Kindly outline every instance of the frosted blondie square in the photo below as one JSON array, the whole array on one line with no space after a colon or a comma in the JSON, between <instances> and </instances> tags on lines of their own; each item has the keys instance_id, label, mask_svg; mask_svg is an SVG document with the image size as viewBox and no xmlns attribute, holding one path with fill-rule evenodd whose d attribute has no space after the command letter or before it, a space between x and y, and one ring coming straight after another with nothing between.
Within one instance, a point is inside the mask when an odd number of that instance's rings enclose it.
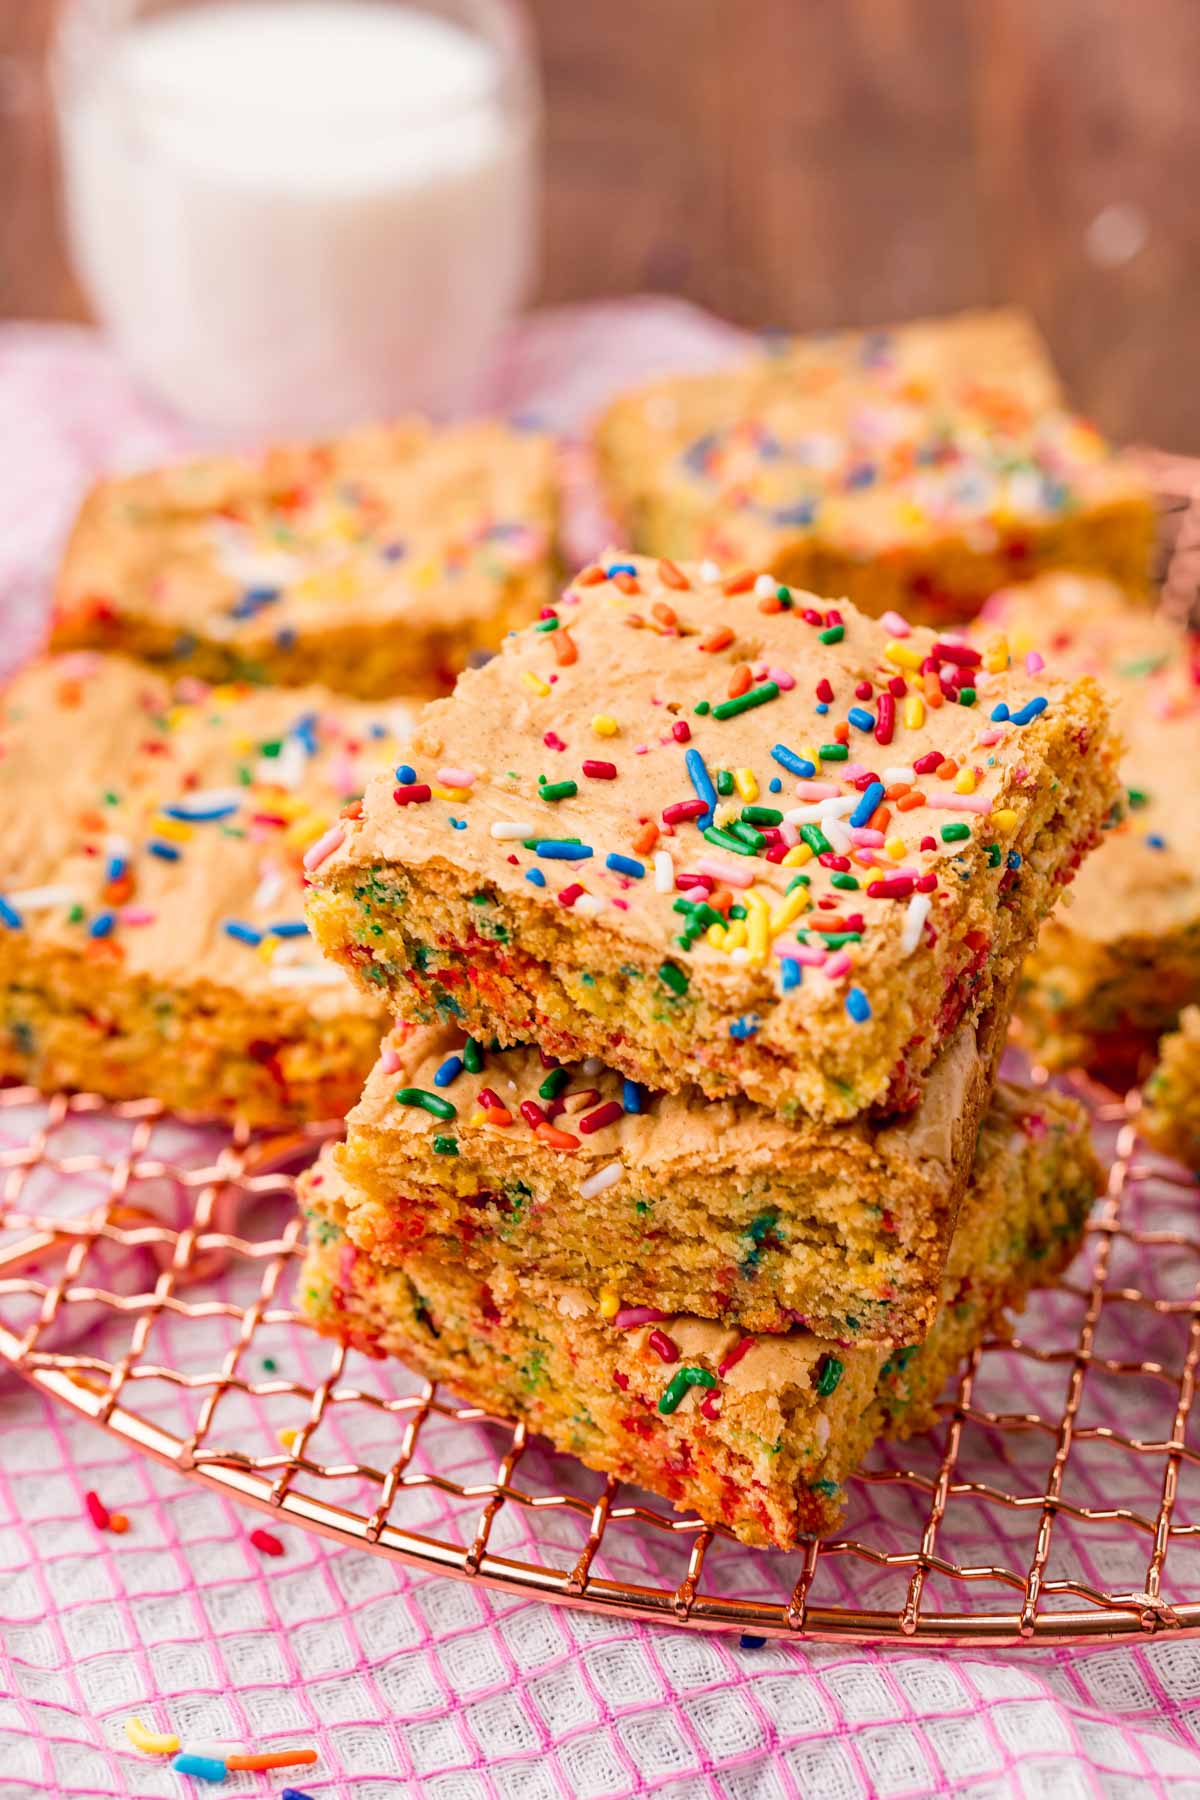
<instances>
[{"instance_id":1,"label":"frosted blondie square","mask_svg":"<svg viewBox=\"0 0 1200 1800\"><path fill-rule=\"evenodd\" d=\"M493 650L507 631L529 620L552 595L557 502L553 447L547 438L490 421L439 429L413 420L393 427L363 429L326 443L276 447L257 457L215 457L98 483L83 505L65 552L55 595L52 647L112 649L212 681L243 679L279 684L317 683L364 698L444 692L473 653Z\"/></svg>"},{"instance_id":2,"label":"frosted blondie square","mask_svg":"<svg viewBox=\"0 0 1200 1800\"><path fill-rule=\"evenodd\" d=\"M314 868L308 916L324 949L410 1022L454 1021L474 1036L534 1044L565 1062L593 1056L653 1090L697 1086L713 1099L741 1093L789 1118L834 1119L911 1109L941 1047L1005 993L1038 928L1108 821L1117 791L1105 702L1095 684L981 652L896 619L880 621L760 577L610 555L575 578L555 608L424 713L404 763L375 781Z\"/></svg>"},{"instance_id":3,"label":"frosted blondie square","mask_svg":"<svg viewBox=\"0 0 1200 1800\"><path fill-rule=\"evenodd\" d=\"M782 581L824 594L845 595L870 614L892 610L938 626L971 616L996 587L1054 567L1105 573L1138 594L1147 590L1155 530L1155 510L1141 472L1067 408L1046 348L1026 314L1002 308L872 330L773 340L764 352L725 372L657 381L619 397L600 419L594 440L603 486L637 551L769 570Z\"/></svg>"}]
</instances>

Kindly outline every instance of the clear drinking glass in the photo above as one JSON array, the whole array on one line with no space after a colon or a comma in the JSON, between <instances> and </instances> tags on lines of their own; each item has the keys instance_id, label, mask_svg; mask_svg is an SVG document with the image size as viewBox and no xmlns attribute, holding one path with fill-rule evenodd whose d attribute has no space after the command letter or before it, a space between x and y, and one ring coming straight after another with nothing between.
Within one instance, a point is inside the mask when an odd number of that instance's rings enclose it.
<instances>
[{"instance_id":1,"label":"clear drinking glass","mask_svg":"<svg viewBox=\"0 0 1200 1800\"><path fill-rule=\"evenodd\" d=\"M537 77L520 14L505 0L69 0L54 54L70 246L96 313L139 378L186 416L205 425L258 434L319 431L416 409L444 415L466 407L499 331L526 295L534 265L539 205Z\"/></svg>"}]
</instances>

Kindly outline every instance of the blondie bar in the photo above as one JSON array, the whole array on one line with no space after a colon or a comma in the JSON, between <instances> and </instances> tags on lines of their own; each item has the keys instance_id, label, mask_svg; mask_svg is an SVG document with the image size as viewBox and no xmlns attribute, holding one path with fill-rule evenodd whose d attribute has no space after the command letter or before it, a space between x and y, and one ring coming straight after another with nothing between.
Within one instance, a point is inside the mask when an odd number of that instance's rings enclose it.
<instances>
[{"instance_id":1,"label":"blondie bar","mask_svg":"<svg viewBox=\"0 0 1200 1800\"><path fill-rule=\"evenodd\" d=\"M1145 1104L1141 1119L1143 1132L1150 1143L1200 1173L1200 1007L1191 1006L1182 1013L1178 1028L1163 1037L1159 1046L1159 1060L1145 1087Z\"/></svg>"},{"instance_id":2,"label":"blondie bar","mask_svg":"<svg viewBox=\"0 0 1200 1800\"><path fill-rule=\"evenodd\" d=\"M228 456L101 482L86 500L68 543L56 590L52 648L95 647L122 652L209 680L301 684L313 681L365 698L444 692L473 652L493 650L507 631L531 618L551 596L556 503L552 446L546 438L487 421L443 430L412 421L391 428L365 429L326 444L274 448L258 458Z\"/></svg>"},{"instance_id":3,"label":"blondie bar","mask_svg":"<svg viewBox=\"0 0 1200 1800\"><path fill-rule=\"evenodd\" d=\"M601 478L617 517L625 521L635 548L653 554L765 568L792 585L849 598L867 612L897 611L938 626L970 616L996 587L1050 568L1072 567L1106 573L1139 593L1147 587L1155 525L1154 507L1142 477L1085 422L1067 412L1048 353L1025 314L1002 309L879 329L777 341L758 357L725 373L664 379L619 398L601 418L595 440Z\"/></svg>"},{"instance_id":4,"label":"blondie bar","mask_svg":"<svg viewBox=\"0 0 1200 1800\"><path fill-rule=\"evenodd\" d=\"M1093 676L1115 700L1114 725L1125 746L1121 768L1127 801L1124 821L1108 834L1099 853L1086 864L1067 901L1044 927L1026 969L1018 1007L1033 1050L1050 1066L1128 1064L1162 1032L1174 1026L1183 1007L1200 1001L1200 640L1165 615L1131 607L1115 587L1100 581L1059 575L998 594L974 633L985 654L990 634L1000 629L1015 657L1036 642L1062 671Z\"/></svg>"},{"instance_id":5,"label":"blondie bar","mask_svg":"<svg viewBox=\"0 0 1200 1800\"><path fill-rule=\"evenodd\" d=\"M659 1493L681 1510L694 1509L749 1543L792 1548L804 1534L835 1530L843 1508L846 1483L878 1434L904 1435L932 1424L939 1391L962 1357L1004 1325L1004 1309L1021 1304L1031 1286L1051 1282L1072 1258L1100 1177L1080 1109L1062 1098L1001 1087L980 1138L978 1157L942 1281L940 1313L924 1344L897 1349L851 1347L799 1330L763 1337L732 1323L632 1310L608 1318L604 1303L582 1287L521 1275L501 1263L485 1278L458 1259L406 1251L386 1267L357 1251L343 1231L350 1195L338 1164L326 1156L302 1183L302 1200L310 1212L309 1249L299 1284L298 1305L319 1330L375 1355L391 1353L491 1413L524 1422L588 1464Z\"/></svg>"},{"instance_id":6,"label":"blondie bar","mask_svg":"<svg viewBox=\"0 0 1200 1800\"><path fill-rule=\"evenodd\" d=\"M784 1331L794 1324L851 1343L905 1344L925 1336L937 1311L943 1267L1003 1038L1007 1008L981 1041L964 1025L935 1064L917 1110L895 1123L787 1124L744 1100L709 1101L696 1089L656 1097L596 1064L560 1066L527 1049L489 1050L450 1026L395 1029L350 1118L337 1161L347 1180L345 1228L355 1246L383 1264L417 1251L464 1262L485 1279L493 1266L598 1292L618 1316L632 1307L737 1320L752 1331Z\"/></svg>"},{"instance_id":7,"label":"blondie bar","mask_svg":"<svg viewBox=\"0 0 1200 1800\"><path fill-rule=\"evenodd\" d=\"M384 1029L380 1006L315 954L302 916L303 858L375 765L401 751L413 717L401 704L372 707L318 690L211 689L188 677L173 683L125 658L79 652L42 660L16 676L0 698L0 1073L50 1089L76 1086L119 1100L153 1095L177 1109L263 1124L342 1115L358 1095Z\"/></svg>"},{"instance_id":8,"label":"blondie bar","mask_svg":"<svg viewBox=\"0 0 1200 1800\"><path fill-rule=\"evenodd\" d=\"M321 945L410 1021L454 1020L475 1036L534 1043L562 1061L594 1055L647 1088L744 1095L787 1116L832 1119L911 1108L940 1048L1006 990L1036 930L1107 821L1117 789L1100 690L912 629L899 616L879 622L760 577L611 556L574 579L558 605L424 714L404 764L374 781L314 867L309 916Z\"/></svg>"}]
</instances>

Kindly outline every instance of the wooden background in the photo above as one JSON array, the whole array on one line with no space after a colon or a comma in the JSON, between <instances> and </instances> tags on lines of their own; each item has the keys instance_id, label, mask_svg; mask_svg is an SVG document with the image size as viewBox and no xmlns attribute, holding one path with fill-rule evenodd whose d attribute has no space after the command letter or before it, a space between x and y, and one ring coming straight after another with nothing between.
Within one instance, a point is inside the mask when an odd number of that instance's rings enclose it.
<instances>
[{"instance_id":1,"label":"wooden background","mask_svg":"<svg viewBox=\"0 0 1200 1800\"><path fill-rule=\"evenodd\" d=\"M547 221L541 298L556 301L653 289L677 292L745 324L802 327L875 322L978 302L1021 299L1035 311L1079 402L1115 434L1200 451L1200 215L1191 186L1200 163L1200 0L527 0L542 56L547 102ZM66 265L57 207L44 52L58 0L0 0L0 317L81 317L85 306Z\"/></svg>"}]
</instances>

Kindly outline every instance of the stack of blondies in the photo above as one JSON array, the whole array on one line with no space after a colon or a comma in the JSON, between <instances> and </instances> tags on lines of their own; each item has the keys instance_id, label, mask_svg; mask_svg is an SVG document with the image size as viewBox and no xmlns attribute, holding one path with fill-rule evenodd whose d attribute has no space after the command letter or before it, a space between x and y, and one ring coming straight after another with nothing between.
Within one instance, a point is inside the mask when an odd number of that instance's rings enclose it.
<instances>
[{"instance_id":1,"label":"stack of blondies","mask_svg":"<svg viewBox=\"0 0 1200 1800\"><path fill-rule=\"evenodd\" d=\"M838 1520L846 1480L875 1436L923 1426L947 1374L1036 1283L1052 1279L1074 1252L1098 1180L1081 1114L1062 1100L994 1085L1018 972L1040 924L1109 820L1117 783L1104 699L1090 679L1060 679L1036 652L1016 661L999 633L982 646L801 593L770 575L612 553L574 577L557 603L422 715L402 765L374 779L310 858L309 922L323 948L399 1016L339 1148L322 1159L305 1184L312 1225L302 1302L320 1327L369 1349L392 1351L469 1399L522 1420L590 1463L702 1511L751 1542L787 1545Z\"/></svg>"}]
</instances>

